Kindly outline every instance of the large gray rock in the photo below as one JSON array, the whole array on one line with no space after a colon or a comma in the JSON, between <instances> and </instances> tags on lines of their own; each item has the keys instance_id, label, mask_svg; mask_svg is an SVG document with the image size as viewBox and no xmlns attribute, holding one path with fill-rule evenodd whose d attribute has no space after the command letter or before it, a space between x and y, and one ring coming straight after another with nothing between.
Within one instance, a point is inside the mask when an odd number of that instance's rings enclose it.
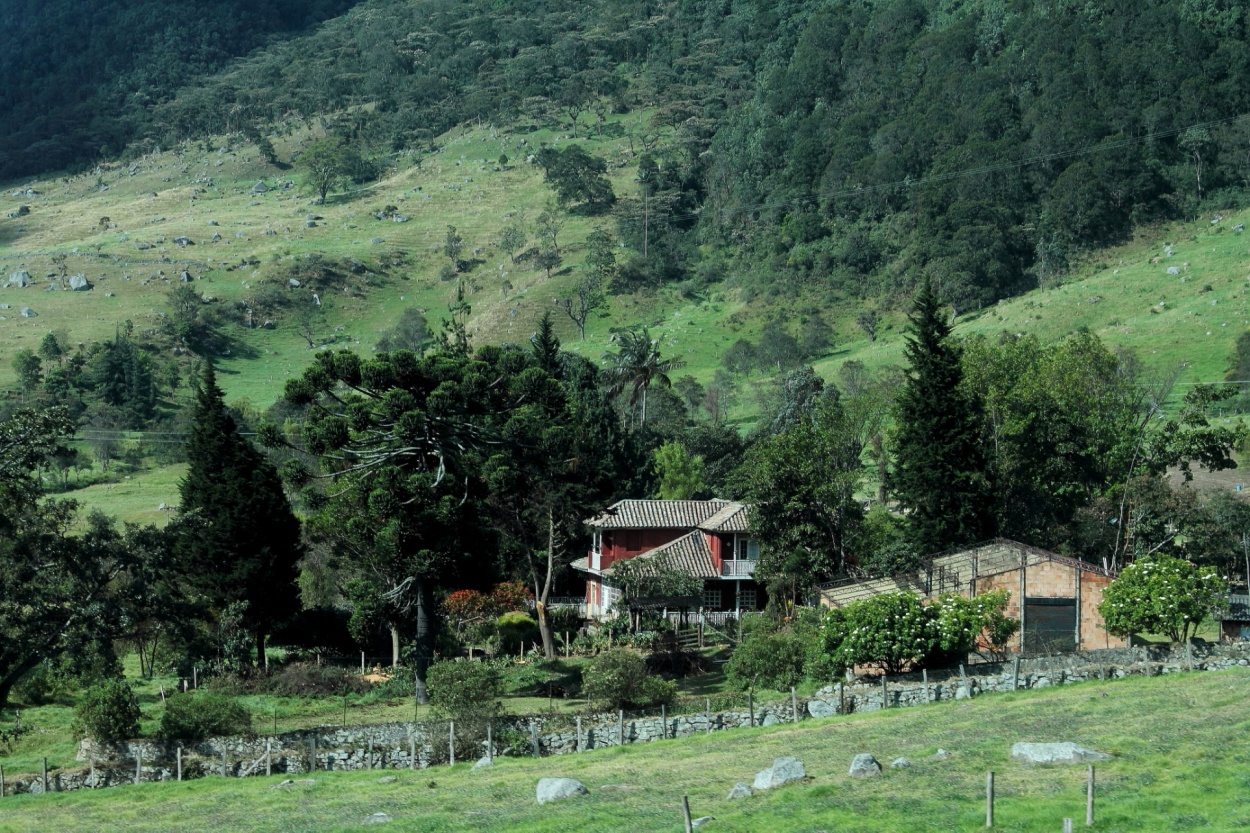
<instances>
[{"instance_id":1,"label":"large gray rock","mask_svg":"<svg viewBox=\"0 0 1250 833\"><path fill-rule=\"evenodd\" d=\"M739 799L753 796L753 791L748 785L738 781L728 794L728 799Z\"/></svg>"},{"instance_id":2,"label":"large gray rock","mask_svg":"<svg viewBox=\"0 0 1250 833\"><path fill-rule=\"evenodd\" d=\"M1092 763L1111 760L1113 756L1083 747L1071 742L1041 743L1029 743L1021 742L1013 744L1011 754L1013 760L1024 763L1039 764L1065 764Z\"/></svg>"},{"instance_id":3,"label":"large gray rock","mask_svg":"<svg viewBox=\"0 0 1250 833\"><path fill-rule=\"evenodd\" d=\"M90 291L94 287L83 274L76 274L69 277L69 288L73 291Z\"/></svg>"},{"instance_id":4,"label":"large gray rock","mask_svg":"<svg viewBox=\"0 0 1250 833\"><path fill-rule=\"evenodd\" d=\"M752 786L754 790L765 790L775 788L791 782L803 780L806 776L805 767L796 757L781 757L774 760L773 766L757 773Z\"/></svg>"},{"instance_id":5,"label":"large gray rock","mask_svg":"<svg viewBox=\"0 0 1250 833\"><path fill-rule=\"evenodd\" d=\"M812 700L807 703L806 708L809 714L815 718L825 718L837 715L837 706L833 703L823 700Z\"/></svg>"},{"instance_id":6,"label":"large gray rock","mask_svg":"<svg viewBox=\"0 0 1250 833\"><path fill-rule=\"evenodd\" d=\"M19 287L26 287L32 285L32 280L29 272L22 270L9 274L8 284Z\"/></svg>"},{"instance_id":7,"label":"large gray rock","mask_svg":"<svg viewBox=\"0 0 1250 833\"><path fill-rule=\"evenodd\" d=\"M28 307L24 307L19 312L20 316L27 318L37 317L37 313L32 309Z\"/></svg>"},{"instance_id":8,"label":"large gray rock","mask_svg":"<svg viewBox=\"0 0 1250 833\"><path fill-rule=\"evenodd\" d=\"M474 764L473 769L481 769L493 766L493 762L491 758L487 756L483 756Z\"/></svg>"},{"instance_id":9,"label":"large gray rock","mask_svg":"<svg viewBox=\"0 0 1250 833\"><path fill-rule=\"evenodd\" d=\"M538 783L536 793L537 803L542 804L563 799L577 795L589 794L587 788L577 780L568 778L543 778Z\"/></svg>"},{"instance_id":10,"label":"large gray rock","mask_svg":"<svg viewBox=\"0 0 1250 833\"><path fill-rule=\"evenodd\" d=\"M849 770L849 776L857 778L862 778L879 776L882 770L881 766L871 754L866 753L856 754L852 761Z\"/></svg>"},{"instance_id":11,"label":"large gray rock","mask_svg":"<svg viewBox=\"0 0 1250 833\"><path fill-rule=\"evenodd\" d=\"M267 193L270 189L263 180L259 180L251 189L251 193L256 194Z\"/></svg>"}]
</instances>

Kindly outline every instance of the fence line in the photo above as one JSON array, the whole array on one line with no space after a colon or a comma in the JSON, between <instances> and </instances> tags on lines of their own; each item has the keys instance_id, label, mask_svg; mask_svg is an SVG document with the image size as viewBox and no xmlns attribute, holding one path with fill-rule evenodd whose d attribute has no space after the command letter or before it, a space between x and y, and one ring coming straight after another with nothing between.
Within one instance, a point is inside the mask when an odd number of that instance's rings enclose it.
<instances>
[{"instance_id":1,"label":"fence line","mask_svg":"<svg viewBox=\"0 0 1250 833\"><path fill-rule=\"evenodd\" d=\"M988 664L888 678L883 676L828 685L806 700L792 695L773 703L756 703L750 691L738 696L747 708L713 710L710 698L688 698L656 712L617 712L587 716L507 716L473 726L447 721L397 723L350 727L325 727L258 738L215 738L187 748L180 744L137 741L103 749L85 741L81 753L88 766L14 777L0 765L0 795L92 789L135 783L212 776L233 777L325 771L423 768L508 754L517 756L577 754L601 748L742 728L773 725L888 708L908 707L984 694L1136 675L1151 676L1193 670L1211 670L1250 665L1250 642L1213 647L1205 652L1128 649L1028 660Z\"/></svg>"}]
</instances>

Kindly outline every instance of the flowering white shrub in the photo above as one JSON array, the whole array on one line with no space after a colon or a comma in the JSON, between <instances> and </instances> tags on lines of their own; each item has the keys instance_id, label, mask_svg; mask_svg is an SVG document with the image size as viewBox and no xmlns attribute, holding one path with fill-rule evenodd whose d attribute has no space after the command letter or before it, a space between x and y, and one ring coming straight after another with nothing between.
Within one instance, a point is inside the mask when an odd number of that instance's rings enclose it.
<instances>
[{"instance_id":1,"label":"flowering white shrub","mask_svg":"<svg viewBox=\"0 0 1250 833\"><path fill-rule=\"evenodd\" d=\"M1186 560L1161 554L1156 554L1139 560L1123 570L1107 589L1099 609L1111 634L1123 637L1145 632L1168 635L1173 642L1186 642L1202 622L1226 601L1227 584L1212 567L1199 567Z\"/></svg>"}]
</instances>

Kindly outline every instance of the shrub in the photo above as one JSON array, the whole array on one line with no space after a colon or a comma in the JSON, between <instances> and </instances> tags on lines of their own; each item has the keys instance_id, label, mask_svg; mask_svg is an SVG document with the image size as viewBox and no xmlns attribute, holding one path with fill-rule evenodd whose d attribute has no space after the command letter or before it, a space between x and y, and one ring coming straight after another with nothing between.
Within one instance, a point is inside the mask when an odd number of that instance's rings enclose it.
<instances>
[{"instance_id":1,"label":"shrub","mask_svg":"<svg viewBox=\"0 0 1250 833\"><path fill-rule=\"evenodd\" d=\"M1203 620L1214 612L1223 601L1227 591L1227 584L1212 567L1199 567L1182 559L1159 554L1137 561L1125 568L1106 590L1099 609L1111 634L1124 637L1143 632L1165 634L1174 642L1186 642Z\"/></svg>"},{"instance_id":2,"label":"shrub","mask_svg":"<svg viewBox=\"0 0 1250 833\"><path fill-rule=\"evenodd\" d=\"M536 640L539 634L537 622L526 613L518 611L502 614L496 622L501 651L508 654L515 653L524 646Z\"/></svg>"},{"instance_id":3,"label":"shrub","mask_svg":"<svg viewBox=\"0 0 1250 833\"><path fill-rule=\"evenodd\" d=\"M488 719L500 713L502 706L500 702L503 686L500 674L492 665L483 662L463 661L442 661L434 663L427 671L427 682L430 704L434 712L439 716L459 721Z\"/></svg>"},{"instance_id":4,"label":"shrub","mask_svg":"<svg viewBox=\"0 0 1250 833\"><path fill-rule=\"evenodd\" d=\"M159 734L162 739L194 741L215 736L252 734L252 715L235 699L210 692L193 692L174 695L167 700L165 711L161 719Z\"/></svg>"},{"instance_id":5,"label":"shrub","mask_svg":"<svg viewBox=\"0 0 1250 833\"><path fill-rule=\"evenodd\" d=\"M204 686L214 693L230 695L249 694L268 694L293 697L338 696L345 694L363 694L371 691L371 685L351 669L339 666L319 665L314 663L296 662L269 671L259 670L230 673L210 678Z\"/></svg>"},{"instance_id":6,"label":"shrub","mask_svg":"<svg viewBox=\"0 0 1250 833\"><path fill-rule=\"evenodd\" d=\"M916 594L905 591L883 594L828 611L822 624L820 640L823 652L834 667L844 668L859 665L878 665L888 673L898 673L915 667L931 667L947 664L976 649L981 641L994 650L1000 650L1019 625L1003 614L1010 595L1004 589L968 599L952 595L944 596L926 606Z\"/></svg>"},{"instance_id":7,"label":"shrub","mask_svg":"<svg viewBox=\"0 0 1250 833\"><path fill-rule=\"evenodd\" d=\"M632 650L617 648L599 655L584 673L585 689L589 698L597 704L615 709L639 709L671 704L676 696L676 684L650 675L642 658Z\"/></svg>"},{"instance_id":8,"label":"shrub","mask_svg":"<svg viewBox=\"0 0 1250 833\"><path fill-rule=\"evenodd\" d=\"M797 635L787 632L770 633L757 631L739 643L725 667L726 675L732 684L742 689L760 687L783 690L797 684L802 677L807 657L806 645Z\"/></svg>"},{"instance_id":9,"label":"shrub","mask_svg":"<svg viewBox=\"0 0 1250 833\"><path fill-rule=\"evenodd\" d=\"M77 718L85 732L99 742L110 743L137 737L139 733L140 708L133 691L128 684L120 680L108 680L90 688L85 692L77 709Z\"/></svg>"}]
</instances>

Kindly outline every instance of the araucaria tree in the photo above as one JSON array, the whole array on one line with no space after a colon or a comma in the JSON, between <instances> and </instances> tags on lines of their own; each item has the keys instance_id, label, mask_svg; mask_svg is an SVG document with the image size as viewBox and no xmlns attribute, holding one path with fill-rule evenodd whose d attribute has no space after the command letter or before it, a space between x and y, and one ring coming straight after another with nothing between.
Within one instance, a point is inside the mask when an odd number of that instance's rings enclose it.
<instances>
[{"instance_id":1,"label":"araucaria tree","mask_svg":"<svg viewBox=\"0 0 1250 833\"><path fill-rule=\"evenodd\" d=\"M244 605L243 622L254 638L257 663L263 665L266 635L298 611L297 564L302 555L300 525L289 504L276 469L240 433L227 409L211 364L205 363L198 383L187 445L188 471L180 485L181 505L174 523L175 551L186 582L204 603L219 611L230 605Z\"/></svg>"},{"instance_id":2,"label":"araucaria tree","mask_svg":"<svg viewBox=\"0 0 1250 833\"><path fill-rule=\"evenodd\" d=\"M910 534L918 550L928 553L988 538L994 534L993 491L980 441L976 403L964 389L960 347L952 340L941 304L930 282L925 280L915 300L906 348L910 373L897 401L896 416L894 489L909 517Z\"/></svg>"}]
</instances>

